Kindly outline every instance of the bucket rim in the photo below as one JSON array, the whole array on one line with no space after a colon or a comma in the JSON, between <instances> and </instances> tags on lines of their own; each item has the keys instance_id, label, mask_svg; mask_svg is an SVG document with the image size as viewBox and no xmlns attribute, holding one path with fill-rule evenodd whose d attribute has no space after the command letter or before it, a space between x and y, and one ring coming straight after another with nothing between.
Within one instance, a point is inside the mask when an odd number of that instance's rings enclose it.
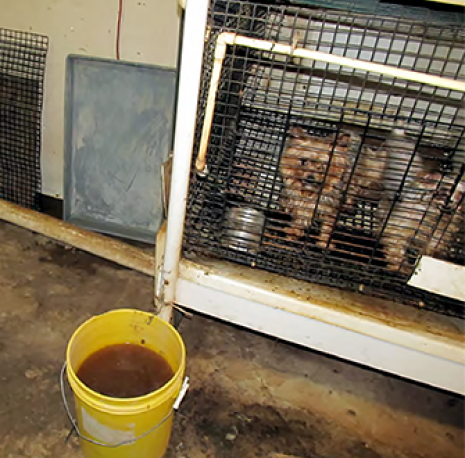
<instances>
[{"instance_id":1,"label":"bucket rim","mask_svg":"<svg viewBox=\"0 0 465 458\"><path fill-rule=\"evenodd\" d=\"M102 408L115 414L119 414L126 415L148 410L147 404L152 401L156 401L151 408L161 404L172 397L174 402L178 394L178 384L180 389L183 382L186 362L186 350L184 342L178 331L168 322L158 317L153 313L136 309L123 308L108 311L98 315L93 316L82 323L76 328L68 342L66 352L67 374L73 393L82 398L82 394L84 394L86 402L96 408ZM129 313L137 313L159 321L168 327L173 333L180 346L181 352L181 359L178 368L170 380L160 388L156 390L141 396L126 398L118 398L105 395L93 390L82 382L72 366L70 359L70 353L72 345L76 337L83 328L90 323L110 314L126 314ZM76 393L76 388L80 394Z\"/></svg>"}]
</instances>

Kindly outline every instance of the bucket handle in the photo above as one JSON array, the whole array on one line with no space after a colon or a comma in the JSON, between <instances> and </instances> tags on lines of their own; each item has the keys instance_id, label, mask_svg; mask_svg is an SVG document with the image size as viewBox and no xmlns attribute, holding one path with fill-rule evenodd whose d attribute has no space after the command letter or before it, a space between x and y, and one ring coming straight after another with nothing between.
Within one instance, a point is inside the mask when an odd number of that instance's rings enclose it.
<instances>
[{"instance_id":1,"label":"bucket handle","mask_svg":"<svg viewBox=\"0 0 465 458\"><path fill-rule=\"evenodd\" d=\"M63 404L69 420L72 425L73 430L75 431L79 438L95 445L110 448L116 448L122 446L131 444L148 435L158 428L163 424L172 416L174 411L178 409L189 387L189 377L185 377L179 393L173 404L173 407L169 413L159 422L147 431L135 438L122 441L115 444L109 444L95 440L83 434L80 430L76 420L71 413L65 391L65 384L64 380L67 364L65 361L60 373L60 387Z\"/></svg>"}]
</instances>

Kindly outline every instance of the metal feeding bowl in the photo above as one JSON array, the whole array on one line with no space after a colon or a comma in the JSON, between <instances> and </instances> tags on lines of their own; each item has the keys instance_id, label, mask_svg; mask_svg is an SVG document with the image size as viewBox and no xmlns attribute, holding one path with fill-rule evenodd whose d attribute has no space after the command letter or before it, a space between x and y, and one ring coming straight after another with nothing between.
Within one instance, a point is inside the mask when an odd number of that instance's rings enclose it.
<instances>
[{"instance_id":1,"label":"metal feeding bowl","mask_svg":"<svg viewBox=\"0 0 465 458\"><path fill-rule=\"evenodd\" d=\"M245 252L258 250L265 222L265 215L261 212L252 208L246 207L234 207L227 210L224 223L223 238L223 244L232 249Z\"/></svg>"}]
</instances>

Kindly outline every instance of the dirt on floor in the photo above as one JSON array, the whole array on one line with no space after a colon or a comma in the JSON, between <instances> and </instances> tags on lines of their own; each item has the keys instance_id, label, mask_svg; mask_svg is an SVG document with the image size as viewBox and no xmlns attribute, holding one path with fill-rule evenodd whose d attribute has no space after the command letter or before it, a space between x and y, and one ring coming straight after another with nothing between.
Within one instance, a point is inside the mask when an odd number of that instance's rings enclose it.
<instances>
[{"instance_id":1,"label":"dirt on floor","mask_svg":"<svg viewBox=\"0 0 465 458\"><path fill-rule=\"evenodd\" d=\"M184 319L179 327L188 349L188 373L191 378L191 388L175 418L173 433L167 458L221 457L390 458L462 458L464 451L464 399L459 397L389 376L196 315L191 319ZM13 226L0 223L0 449L0 456L7 458L31 457L35 458L56 457L82 458L77 439L73 437L65 443L70 428L60 401L58 375L63 362L67 341L77 326L91 316L114 308L127 307L151 310L153 280Z\"/></svg>"}]
</instances>

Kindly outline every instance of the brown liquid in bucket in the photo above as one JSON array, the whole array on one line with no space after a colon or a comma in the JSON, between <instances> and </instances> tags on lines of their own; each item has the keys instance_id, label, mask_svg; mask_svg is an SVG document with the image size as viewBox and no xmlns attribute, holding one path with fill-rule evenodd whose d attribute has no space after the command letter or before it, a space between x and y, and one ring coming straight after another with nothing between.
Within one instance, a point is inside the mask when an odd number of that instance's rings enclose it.
<instances>
[{"instance_id":1,"label":"brown liquid in bucket","mask_svg":"<svg viewBox=\"0 0 465 458\"><path fill-rule=\"evenodd\" d=\"M87 386L98 393L115 398L128 398L142 396L161 388L173 377L174 373L167 361L157 353L143 346L128 343L107 346L90 355L82 364L77 372L77 377Z\"/></svg>"}]
</instances>

